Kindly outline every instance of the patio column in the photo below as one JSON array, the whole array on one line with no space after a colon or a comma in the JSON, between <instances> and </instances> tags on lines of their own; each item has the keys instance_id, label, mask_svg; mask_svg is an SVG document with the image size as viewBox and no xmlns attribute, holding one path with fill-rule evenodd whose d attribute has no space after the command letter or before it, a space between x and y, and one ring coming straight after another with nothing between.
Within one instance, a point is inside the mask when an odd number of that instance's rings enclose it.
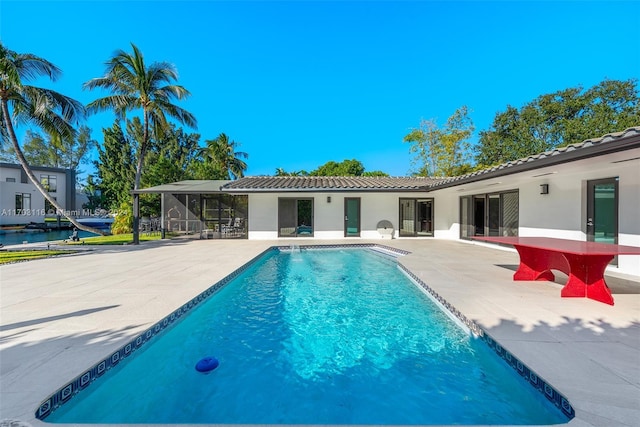
<instances>
[{"instance_id":1,"label":"patio column","mask_svg":"<svg viewBox=\"0 0 640 427\"><path fill-rule=\"evenodd\" d=\"M163 191L161 194L161 206L160 223L161 235L161 239L165 239L166 235L165 212L165 194Z\"/></svg>"},{"instance_id":2,"label":"patio column","mask_svg":"<svg viewBox=\"0 0 640 427\"><path fill-rule=\"evenodd\" d=\"M138 246L139 242L139 194L134 193L133 202L133 244Z\"/></svg>"}]
</instances>

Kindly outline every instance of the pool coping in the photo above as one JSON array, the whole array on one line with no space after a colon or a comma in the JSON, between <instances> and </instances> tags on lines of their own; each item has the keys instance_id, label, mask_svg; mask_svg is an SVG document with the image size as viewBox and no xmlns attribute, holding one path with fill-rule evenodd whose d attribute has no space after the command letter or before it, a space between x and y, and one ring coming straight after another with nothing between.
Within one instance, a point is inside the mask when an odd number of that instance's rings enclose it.
<instances>
[{"instance_id":1,"label":"pool coping","mask_svg":"<svg viewBox=\"0 0 640 427\"><path fill-rule=\"evenodd\" d=\"M361 248L378 249L380 253L398 258L398 267L413 281L423 289L432 300L460 321L477 337L481 339L498 356L530 385L542 395L566 417L569 423L575 416L575 410L566 397L496 340L476 322L468 318L401 262L400 257L411 254L410 251L376 243L347 243L343 244L295 244L270 246L194 297L113 352L58 389L39 404L34 414L36 419L45 422L47 417L117 365L174 324L187 314L257 262L261 257L274 250L285 251L297 248L307 250L320 249Z\"/></svg>"}]
</instances>

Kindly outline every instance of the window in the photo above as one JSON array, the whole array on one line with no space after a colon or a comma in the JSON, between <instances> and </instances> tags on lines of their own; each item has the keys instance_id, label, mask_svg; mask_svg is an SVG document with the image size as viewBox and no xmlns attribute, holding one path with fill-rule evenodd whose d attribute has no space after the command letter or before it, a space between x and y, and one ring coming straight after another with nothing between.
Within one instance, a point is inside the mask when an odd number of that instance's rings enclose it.
<instances>
[{"instance_id":1,"label":"window","mask_svg":"<svg viewBox=\"0 0 640 427\"><path fill-rule=\"evenodd\" d=\"M475 236L517 236L519 224L519 194L517 190L511 191L460 197L460 238L469 238Z\"/></svg>"},{"instance_id":2,"label":"window","mask_svg":"<svg viewBox=\"0 0 640 427\"><path fill-rule=\"evenodd\" d=\"M300 236L307 237L313 236L313 199L278 198L278 237L296 237Z\"/></svg>"},{"instance_id":3,"label":"window","mask_svg":"<svg viewBox=\"0 0 640 427\"><path fill-rule=\"evenodd\" d=\"M48 192L56 192L57 190L57 177L53 175L40 175L40 182L43 186Z\"/></svg>"},{"instance_id":4,"label":"window","mask_svg":"<svg viewBox=\"0 0 640 427\"><path fill-rule=\"evenodd\" d=\"M7 177L6 180L6 182L11 182L15 183L16 181L16 179L12 177Z\"/></svg>"},{"instance_id":5,"label":"window","mask_svg":"<svg viewBox=\"0 0 640 427\"><path fill-rule=\"evenodd\" d=\"M434 202L433 199L419 199L399 198L399 204L400 226L399 235L402 237L433 236L433 206Z\"/></svg>"},{"instance_id":6,"label":"window","mask_svg":"<svg viewBox=\"0 0 640 427\"><path fill-rule=\"evenodd\" d=\"M31 193L16 193L15 200L15 208L17 214L24 214L31 209Z\"/></svg>"},{"instance_id":7,"label":"window","mask_svg":"<svg viewBox=\"0 0 640 427\"><path fill-rule=\"evenodd\" d=\"M56 213L56 209L54 205L46 199L45 200L45 213L48 214L54 214ZM57 200L55 197L54 200Z\"/></svg>"}]
</instances>

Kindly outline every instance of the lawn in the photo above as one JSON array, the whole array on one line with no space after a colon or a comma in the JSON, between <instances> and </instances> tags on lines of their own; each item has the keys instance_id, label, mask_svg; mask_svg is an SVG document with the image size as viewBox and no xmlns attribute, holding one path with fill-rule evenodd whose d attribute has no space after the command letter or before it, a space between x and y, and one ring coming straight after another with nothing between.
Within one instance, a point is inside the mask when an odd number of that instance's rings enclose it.
<instances>
[{"instance_id":1,"label":"lawn","mask_svg":"<svg viewBox=\"0 0 640 427\"><path fill-rule=\"evenodd\" d=\"M50 257L55 256L72 254L78 252L71 250L18 250L12 251L6 250L4 251L0 251L0 265L10 263Z\"/></svg>"},{"instance_id":2,"label":"lawn","mask_svg":"<svg viewBox=\"0 0 640 427\"><path fill-rule=\"evenodd\" d=\"M66 244L71 245L118 245L133 244L133 234L131 233L123 234L82 238L81 238L79 242L73 242L67 239ZM159 240L161 239L161 235L158 233L152 235L144 234L139 234L139 241L141 242ZM172 237L171 233L167 233L166 238Z\"/></svg>"}]
</instances>

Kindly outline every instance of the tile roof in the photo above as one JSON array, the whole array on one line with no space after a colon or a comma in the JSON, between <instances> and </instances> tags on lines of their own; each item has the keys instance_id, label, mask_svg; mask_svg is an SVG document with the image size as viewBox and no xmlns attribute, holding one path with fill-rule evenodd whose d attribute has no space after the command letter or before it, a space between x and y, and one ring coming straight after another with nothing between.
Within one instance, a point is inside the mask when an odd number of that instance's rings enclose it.
<instances>
[{"instance_id":1,"label":"tile roof","mask_svg":"<svg viewBox=\"0 0 640 427\"><path fill-rule=\"evenodd\" d=\"M361 190L392 191L414 191L423 189L442 178L414 177L367 177L357 176L339 177L317 176L262 176L258 177L244 177L225 185L223 190L242 191L264 190L281 191L316 191L320 190L347 191Z\"/></svg>"},{"instance_id":2,"label":"tile roof","mask_svg":"<svg viewBox=\"0 0 640 427\"><path fill-rule=\"evenodd\" d=\"M215 193L219 192L240 193L254 192L321 191L373 191L377 192L392 191L397 192L428 191L525 171L599 155L611 152L640 147L640 126L627 129L621 132L607 134L598 138L588 139L582 142L570 145L502 164L461 176L441 178L425 177L373 177L351 176L336 177L318 176L266 176L246 177L233 181L185 181L134 191L137 193L156 192L199 193Z\"/></svg>"},{"instance_id":3,"label":"tile roof","mask_svg":"<svg viewBox=\"0 0 640 427\"><path fill-rule=\"evenodd\" d=\"M588 139L580 143L573 144L562 147L460 176L444 178L414 177L363 177L359 176L345 177L332 177L286 176L278 177L266 176L242 178L225 185L223 189L233 192L274 191L320 191L324 190L339 191L357 190L372 191L409 191L432 190L490 178L496 176L505 175L575 160L600 154L604 152L632 148L640 145L640 126L627 129L621 132L607 134L601 137Z\"/></svg>"},{"instance_id":4,"label":"tile roof","mask_svg":"<svg viewBox=\"0 0 640 427\"><path fill-rule=\"evenodd\" d=\"M502 175L528 170L579 159L601 154L608 150L613 151L623 149L628 149L640 146L640 126L629 128L621 132L611 133L598 138L587 139L582 142L560 147L549 151L508 162L460 176L445 178L431 184L429 189L435 189L448 186L457 185L462 181L466 182L487 179L493 176ZM612 143L623 144L614 147Z\"/></svg>"}]
</instances>

